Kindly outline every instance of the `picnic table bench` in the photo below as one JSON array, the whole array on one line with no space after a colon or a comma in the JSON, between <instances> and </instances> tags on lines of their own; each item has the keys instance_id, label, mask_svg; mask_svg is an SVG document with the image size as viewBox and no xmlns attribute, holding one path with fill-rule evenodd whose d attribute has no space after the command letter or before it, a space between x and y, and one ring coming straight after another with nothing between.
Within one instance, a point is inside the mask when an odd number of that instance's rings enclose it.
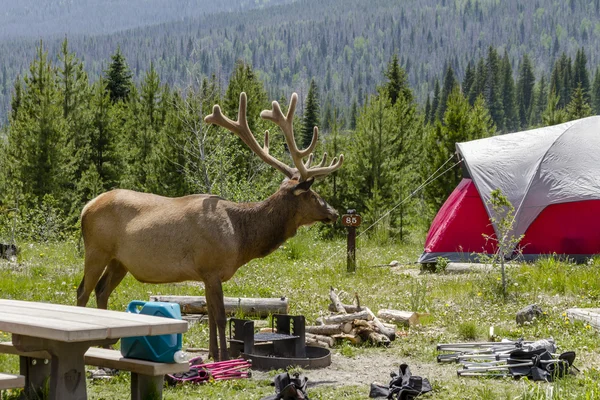
<instances>
[{"instance_id":1,"label":"picnic table bench","mask_svg":"<svg viewBox=\"0 0 600 400\"><path fill-rule=\"evenodd\" d=\"M121 355L120 351L102 348L89 348L84 357L85 365L89 365L131 372L131 386L132 400L148 398L150 393L161 399L165 375L189 371L189 365L185 363L161 363L144 360L125 358ZM40 391L45 381L50 375L51 365L49 361L51 357L47 351L26 352L20 351L10 342L0 342L0 353L16 355L20 357L20 373L23 378L22 382L15 380L15 386L9 388L24 388L31 395ZM25 376L29 377L26 385Z\"/></svg>"},{"instance_id":2,"label":"picnic table bench","mask_svg":"<svg viewBox=\"0 0 600 400\"><path fill-rule=\"evenodd\" d=\"M155 397L162 396L162 386L165 373L170 373L187 371L187 364L168 364L124 358L119 351L94 348L90 346L113 344L123 337L184 333L187 329L187 322L179 320L130 313L52 304L0 299L0 331L12 332L12 343L0 343L0 352L15 354L21 357L21 375L25 376L25 385L27 389L41 386L46 377L50 375L50 400L87 400L85 378L85 364L132 371L132 399L141 399L151 392L155 393Z\"/></svg>"}]
</instances>

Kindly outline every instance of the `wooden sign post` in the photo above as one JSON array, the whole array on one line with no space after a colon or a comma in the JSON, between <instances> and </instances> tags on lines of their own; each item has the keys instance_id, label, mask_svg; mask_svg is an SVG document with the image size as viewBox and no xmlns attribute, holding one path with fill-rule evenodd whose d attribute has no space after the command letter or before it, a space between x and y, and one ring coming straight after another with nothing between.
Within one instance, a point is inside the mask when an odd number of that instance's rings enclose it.
<instances>
[{"instance_id":1,"label":"wooden sign post","mask_svg":"<svg viewBox=\"0 0 600 400\"><path fill-rule=\"evenodd\" d=\"M357 214L355 210L347 210L347 214L342 216L342 224L347 227L348 231L347 248L347 272L355 272L356 268L356 227L360 226L361 220L361 216Z\"/></svg>"}]
</instances>

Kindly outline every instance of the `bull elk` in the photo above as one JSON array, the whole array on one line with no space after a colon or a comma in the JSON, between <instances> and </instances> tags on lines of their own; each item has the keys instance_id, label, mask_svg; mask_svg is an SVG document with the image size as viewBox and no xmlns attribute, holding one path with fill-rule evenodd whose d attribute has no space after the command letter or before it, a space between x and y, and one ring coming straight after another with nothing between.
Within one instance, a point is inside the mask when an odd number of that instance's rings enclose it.
<instances>
[{"instance_id":1,"label":"bull elk","mask_svg":"<svg viewBox=\"0 0 600 400\"><path fill-rule=\"evenodd\" d=\"M272 121L281 128L295 167L291 167L269 154L269 131L265 133L264 147L259 145L249 127L246 118L246 94L241 92L237 122L222 115L219 105L215 105L212 114L205 117L205 122L221 126L235 134L266 163L274 167L286 176L278 191L264 201L252 203L235 203L213 195L201 194L172 198L120 189L109 191L90 201L82 210L81 220L85 251L85 263L84 276L77 290L77 306L86 306L94 289L98 308L107 308L109 296L129 271L141 283L168 283L192 280L204 282L209 321L209 354L216 360L228 358L225 332L226 320L223 298L222 282L229 280L241 266L253 259L268 255L296 233L299 227L319 221L332 222L337 221L338 213L310 188L316 178L330 174L343 164L343 154L326 166L326 153L319 165L311 166L319 129L314 128L312 143L305 149L299 150L295 142L292 123L298 95L293 93L287 115L283 114L277 102L272 102L272 109L261 112L261 118Z\"/></svg>"}]
</instances>

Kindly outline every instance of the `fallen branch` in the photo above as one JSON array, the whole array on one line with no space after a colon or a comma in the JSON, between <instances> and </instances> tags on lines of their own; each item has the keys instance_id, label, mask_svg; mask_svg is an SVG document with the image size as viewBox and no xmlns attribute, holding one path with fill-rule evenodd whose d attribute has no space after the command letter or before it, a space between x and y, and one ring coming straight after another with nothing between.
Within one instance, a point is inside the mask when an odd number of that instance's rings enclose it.
<instances>
[{"instance_id":1,"label":"fallen branch","mask_svg":"<svg viewBox=\"0 0 600 400\"><path fill-rule=\"evenodd\" d=\"M336 312L341 313L346 313L346 311L338 296L335 292L333 287L330 287L330 289L329 296L334 307Z\"/></svg>"}]
</instances>

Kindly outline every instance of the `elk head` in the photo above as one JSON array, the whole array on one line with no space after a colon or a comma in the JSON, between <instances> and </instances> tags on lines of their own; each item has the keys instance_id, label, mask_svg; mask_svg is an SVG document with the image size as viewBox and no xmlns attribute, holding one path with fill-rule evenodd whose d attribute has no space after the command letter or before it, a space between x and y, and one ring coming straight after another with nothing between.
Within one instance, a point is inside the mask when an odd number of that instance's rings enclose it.
<instances>
[{"instance_id":1,"label":"elk head","mask_svg":"<svg viewBox=\"0 0 600 400\"><path fill-rule=\"evenodd\" d=\"M327 153L323 153L323 157L318 165L312 166L314 158L313 151L318 143L318 128L314 126L311 144L305 149L299 150L295 141L293 129L293 118L297 102L297 93L292 94L288 111L285 116L276 100L272 102L272 109L262 111L260 115L263 119L274 122L282 131L295 167L289 166L269 154L269 130L265 132L264 144L262 148L248 126L246 113L247 105L247 97L243 91L240 96L238 119L234 121L223 115L219 105L214 105L212 114L205 117L205 122L215 124L224 128L235 134L257 155L266 163L277 169L288 178L282 184L279 192L285 192L290 196L289 203L297 202L296 209L297 226L312 224L317 221L326 222L336 222L338 215L336 210L323 200L317 193L310 189L316 179L325 177L341 167L344 159L343 155L334 158L330 164L326 167Z\"/></svg>"}]
</instances>

